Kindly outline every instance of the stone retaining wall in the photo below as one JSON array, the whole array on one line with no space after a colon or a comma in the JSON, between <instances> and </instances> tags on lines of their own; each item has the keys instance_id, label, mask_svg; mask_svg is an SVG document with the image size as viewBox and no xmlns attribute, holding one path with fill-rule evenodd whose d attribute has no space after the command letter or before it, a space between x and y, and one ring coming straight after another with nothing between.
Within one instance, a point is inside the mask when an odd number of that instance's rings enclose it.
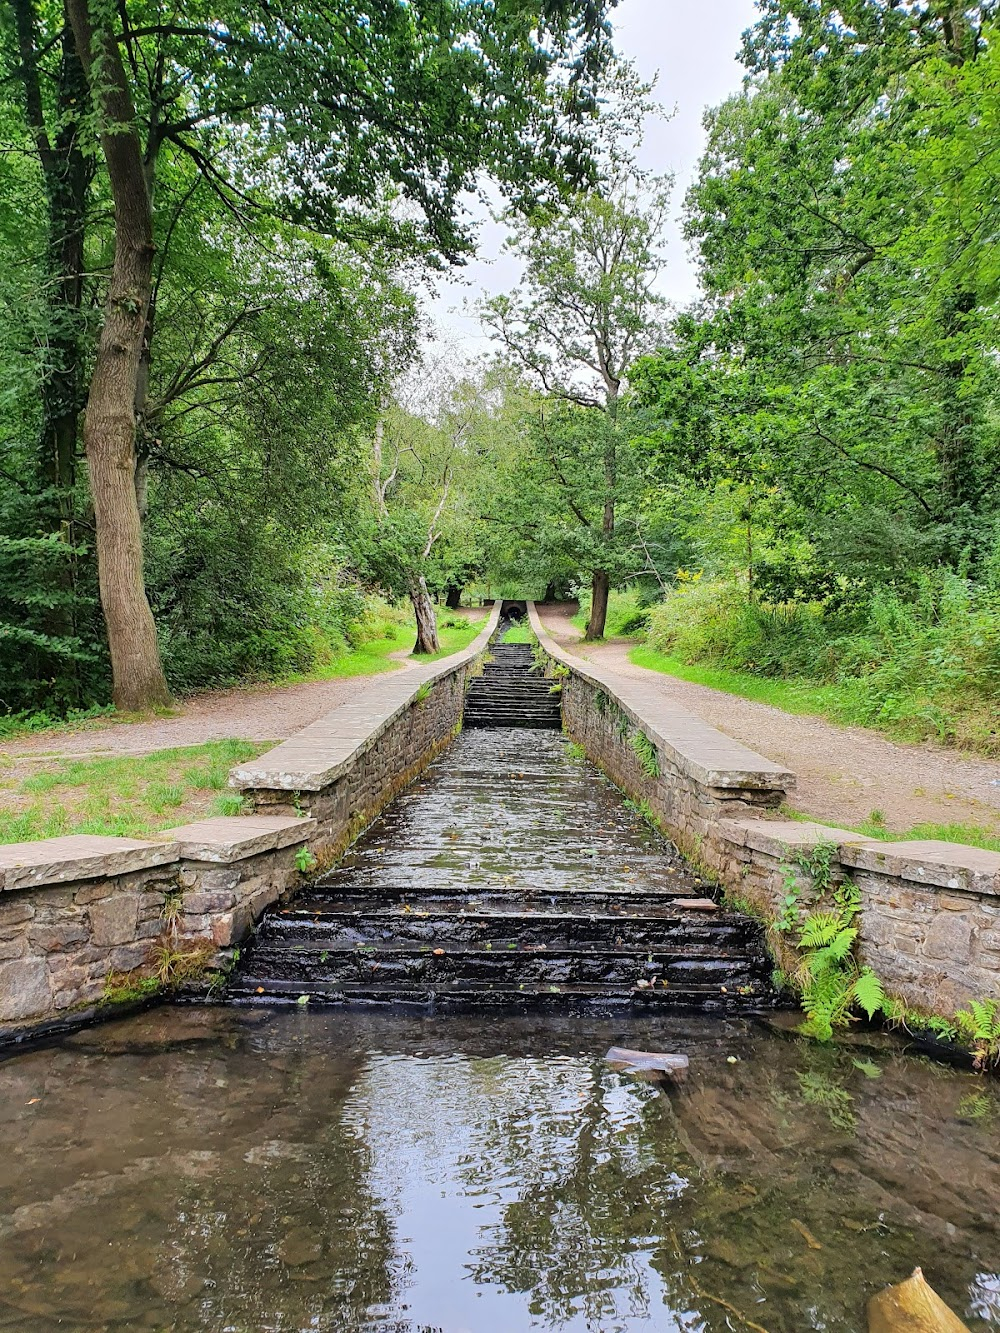
<instances>
[{"instance_id":1,"label":"stone retaining wall","mask_svg":"<svg viewBox=\"0 0 1000 1333\"><path fill-rule=\"evenodd\" d=\"M241 790L254 809L267 814L306 812L318 822L311 846L323 865L331 864L399 791L409 784L453 737L461 724L467 685L498 626L501 604L496 602L484 630L466 650L428 666L410 670L368 689L362 702L341 707L257 759L232 770L229 784Z\"/></svg>"},{"instance_id":2,"label":"stone retaining wall","mask_svg":"<svg viewBox=\"0 0 1000 1333\"><path fill-rule=\"evenodd\" d=\"M41 1035L115 1013L117 1005L150 993L159 974L179 976L183 968L221 968L264 910L303 880L297 861L305 847L312 853L309 867L335 859L396 793L417 775L460 727L467 681L495 631L501 609L497 602L486 627L469 648L433 664L399 673L365 690L363 701L336 710L253 763L233 770L231 785L245 792L253 814L198 821L147 840L78 836L0 846L0 1043Z\"/></svg>"},{"instance_id":3,"label":"stone retaining wall","mask_svg":"<svg viewBox=\"0 0 1000 1333\"><path fill-rule=\"evenodd\" d=\"M794 786L795 776L681 709L666 707L661 694L654 688L596 667L563 649L545 632L533 603L528 606L532 629L550 658L569 673L562 683L563 724L568 734L585 748L589 757L634 800L645 803L685 854L697 860L724 818L777 809ZM656 777L644 765L642 752L655 752Z\"/></svg>"},{"instance_id":4,"label":"stone retaining wall","mask_svg":"<svg viewBox=\"0 0 1000 1333\"><path fill-rule=\"evenodd\" d=\"M219 964L268 904L299 881L295 855L316 829L309 819L233 817L207 820L168 831L157 842L81 835L0 847L0 1043L79 1024L115 1010L109 997L138 998L149 988L142 985L161 968L166 972L194 961Z\"/></svg>"},{"instance_id":5,"label":"stone retaining wall","mask_svg":"<svg viewBox=\"0 0 1000 1333\"><path fill-rule=\"evenodd\" d=\"M528 605L532 628L549 657L568 672L562 690L565 729L624 792L647 807L680 848L719 880L723 887L773 925L782 915L790 882L795 884L799 919L818 905L815 882L802 866L825 843L832 886L849 876L861 891L858 956L876 972L888 992L916 1010L949 1017L973 999L1000 999L1000 854L941 841L881 843L855 832L780 817L776 811L795 782L791 775L690 715L666 705L660 691L600 669L559 647L545 631L533 606ZM654 748L660 776L653 776L644 768L634 742L641 733ZM797 962L794 950L782 938L771 936L778 963L789 969Z\"/></svg>"}]
</instances>

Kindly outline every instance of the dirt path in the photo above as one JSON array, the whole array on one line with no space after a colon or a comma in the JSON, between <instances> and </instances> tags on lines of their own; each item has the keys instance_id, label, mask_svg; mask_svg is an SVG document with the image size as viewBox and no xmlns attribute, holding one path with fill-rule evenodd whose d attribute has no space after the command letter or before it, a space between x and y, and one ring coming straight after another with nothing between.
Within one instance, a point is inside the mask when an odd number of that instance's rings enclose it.
<instances>
[{"instance_id":1,"label":"dirt path","mask_svg":"<svg viewBox=\"0 0 1000 1333\"><path fill-rule=\"evenodd\" d=\"M799 781L790 803L798 810L829 821L858 825L874 810L882 810L889 828L900 832L922 823L968 823L1000 832L1000 763L965 756L932 744L910 745L893 742L865 729L840 726L819 718L789 714L775 708L633 665L627 658L635 643L619 640L597 645L583 645L580 632L570 622L573 606L539 606L541 622L560 644L621 675L658 686L665 699L686 708L720 730L795 773Z\"/></svg>"},{"instance_id":2,"label":"dirt path","mask_svg":"<svg viewBox=\"0 0 1000 1333\"><path fill-rule=\"evenodd\" d=\"M174 715L135 722L103 721L76 731L50 732L0 743L0 758L24 759L30 757L105 753L143 754L166 748L198 745L211 740L232 738L264 741L285 739L324 714L348 702L352 702L383 677L384 673L277 687L265 686L212 691L188 697Z\"/></svg>"}]
</instances>

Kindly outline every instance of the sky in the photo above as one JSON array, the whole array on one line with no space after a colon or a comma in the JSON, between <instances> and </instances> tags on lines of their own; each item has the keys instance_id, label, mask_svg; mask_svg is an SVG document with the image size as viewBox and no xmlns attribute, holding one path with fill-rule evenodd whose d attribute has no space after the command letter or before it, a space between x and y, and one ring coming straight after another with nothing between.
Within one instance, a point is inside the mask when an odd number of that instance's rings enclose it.
<instances>
[{"instance_id":1,"label":"sky","mask_svg":"<svg viewBox=\"0 0 1000 1333\"><path fill-rule=\"evenodd\" d=\"M647 127L640 159L642 166L658 173L672 172L676 180L666 252L668 261L659 287L665 296L680 306L698 294L696 268L680 229L680 216L686 188L693 178L704 143L702 112L739 89L744 71L737 58L743 31L755 20L754 0L621 0L614 17L617 48L634 63L644 80L657 79L654 98L674 115L667 122L659 118ZM481 225L479 255L449 281L440 281L426 309L443 342L470 359L488 350L489 344L474 314L464 309L480 298L508 291L517 283L519 269L514 260L500 253L507 229L488 221Z\"/></svg>"}]
</instances>

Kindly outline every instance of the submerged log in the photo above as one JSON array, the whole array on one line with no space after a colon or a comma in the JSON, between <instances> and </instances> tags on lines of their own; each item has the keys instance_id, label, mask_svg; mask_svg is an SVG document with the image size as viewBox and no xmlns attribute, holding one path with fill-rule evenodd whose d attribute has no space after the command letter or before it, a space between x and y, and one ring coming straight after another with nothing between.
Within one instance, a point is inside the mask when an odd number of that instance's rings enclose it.
<instances>
[{"instance_id":1,"label":"submerged log","mask_svg":"<svg viewBox=\"0 0 1000 1333\"><path fill-rule=\"evenodd\" d=\"M647 1074L668 1075L676 1079L684 1078L689 1066L689 1060L687 1055L637 1051L626 1048L611 1047L605 1058L611 1064L640 1073Z\"/></svg>"},{"instance_id":2,"label":"submerged log","mask_svg":"<svg viewBox=\"0 0 1000 1333\"><path fill-rule=\"evenodd\" d=\"M874 1296L868 1303L868 1333L969 1333L968 1328L941 1299L924 1278L919 1266L908 1279Z\"/></svg>"}]
</instances>

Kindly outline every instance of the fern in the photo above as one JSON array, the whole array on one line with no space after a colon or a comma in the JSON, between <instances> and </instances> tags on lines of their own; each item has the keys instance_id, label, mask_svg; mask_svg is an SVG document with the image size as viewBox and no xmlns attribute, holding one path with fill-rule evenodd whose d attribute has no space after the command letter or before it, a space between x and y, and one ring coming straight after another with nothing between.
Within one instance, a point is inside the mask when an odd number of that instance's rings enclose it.
<instances>
[{"instance_id":1,"label":"fern","mask_svg":"<svg viewBox=\"0 0 1000 1333\"><path fill-rule=\"evenodd\" d=\"M841 918L836 912L820 911L811 914L804 923L800 936L799 943L802 948L819 948L827 946L834 940L841 927Z\"/></svg>"},{"instance_id":2,"label":"fern","mask_svg":"<svg viewBox=\"0 0 1000 1333\"><path fill-rule=\"evenodd\" d=\"M1000 1000L971 1000L967 1010L961 1009L954 1015L957 1034L971 1046L976 1067L980 1069L1000 1065Z\"/></svg>"},{"instance_id":3,"label":"fern","mask_svg":"<svg viewBox=\"0 0 1000 1333\"><path fill-rule=\"evenodd\" d=\"M881 982L875 973L869 968L865 967L861 971L854 983L853 996L856 1003L867 1015L870 1020L878 1013L884 1011L886 1003L886 995Z\"/></svg>"}]
</instances>

